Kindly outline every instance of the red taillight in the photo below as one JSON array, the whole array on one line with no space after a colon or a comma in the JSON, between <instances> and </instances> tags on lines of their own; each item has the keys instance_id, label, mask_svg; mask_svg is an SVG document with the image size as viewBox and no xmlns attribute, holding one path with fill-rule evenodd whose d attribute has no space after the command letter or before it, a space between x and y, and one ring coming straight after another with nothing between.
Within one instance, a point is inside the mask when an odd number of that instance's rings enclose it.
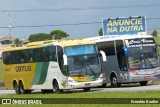
<instances>
[{"instance_id":1,"label":"red taillight","mask_svg":"<svg viewBox=\"0 0 160 107\"><path fill-rule=\"evenodd\" d=\"M128 68L128 71L130 72L134 72L137 71L133 68Z\"/></svg>"}]
</instances>

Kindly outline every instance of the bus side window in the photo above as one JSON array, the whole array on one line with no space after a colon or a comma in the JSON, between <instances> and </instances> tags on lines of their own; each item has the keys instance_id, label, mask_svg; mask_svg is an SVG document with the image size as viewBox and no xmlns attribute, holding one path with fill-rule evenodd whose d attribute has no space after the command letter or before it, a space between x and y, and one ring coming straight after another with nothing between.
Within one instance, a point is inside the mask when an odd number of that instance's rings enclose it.
<instances>
[{"instance_id":1,"label":"bus side window","mask_svg":"<svg viewBox=\"0 0 160 107\"><path fill-rule=\"evenodd\" d=\"M26 62L26 58L25 54L26 50L21 50L21 61L22 63Z\"/></svg>"},{"instance_id":2,"label":"bus side window","mask_svg":"<svg viewBox=\"0 0 160 107\"><path fill-rule=\"evenodd\" d=\"M42 61L49 61L49 54L48 49L49 48L45 47L44 48L43 47L41 51Z\"/></svg>"},{"instance_id":3,"label":"bus side window","mask_svg":"<svg viewBox=\"0 0 160 107\"><path fill-rule=\"evenodd\" d=\"M40 62L41 60L41 49L40 48L37 48L33 49L33 61L36 62Z\"/></svg>"},{"instance_id":4,"label":"bus side window","mask_svg":"<svg viewBox=\"0 0 160 107\"><path fill-rule=\"evenodd\" d=\"M52 61L57 61L56 52L56 47L54 46L50 46L49 48L48 46L49 56L49 60Z\"/></svg>"},{"instance_id":5,"label":"bus side window","mask_svg":"<svg viewBox=\"0 0 160 107\"><path fill-rule=\"evenodd\" d=\"M99 52L101 50L105 52L106 56L110 56L115 55L115 52L114 41L109 41L105 42L101 42L97 43L98 48Z\"/></svg>"},{"instance_id":6,"label":"bus side window","mask_svg":"<svg viewBox=\"0 0 160 107\"><path fill-rule=\"evenodd\" d=\"M11 51L11 64L17 64L19 62L19 58L18 60L19 56L18 55L18 51Z\"/></svg>"},{"instance_id":7,"label":"bus side window","mask_svg":"<svg viewBox=\"0 0 160 107\"><path fill-rule=\"evenodd\" d=\"M16 57L17 61L16 63L21 63L21 51L17 50L19 51L16 51L16 56L17 58Z\"/></svg>"},{"instance_id":8,"label":"bus side window","mask_svg":"<svg viewBox=\"0 0 160 107\"><path fill-rule=\"evenodd\" d=\"M120 70L125 71L127 70L127 66L126 57L125 58L123 47L124 47L123 42L122 40L116 40L116 49L118 62Z\"/></svg>"},{"instance_id":9,"label":"bus side window","mask_svg":"<svg viewBox=\"0 0 160 107\"><path fill-rule=\"evenodd\" d=\"M10 64L11 63L10 56L10 52L4 52L3 55L3 60L4 64Z\"/></svg>"},{"instance_id":10,"label":"bus side window","mask_svg":"<svg viewBox=\"0 0 160 107\"><path fill-rule=\"evenodd\" d=\"M25 55L26 53L25 57L26 55L26 62L33 62L33 58L32 51L31 49L27 50L26 49Z\"/></svg>"},{"instance_id":11,"label":"bus side window","mask_svg":"<svg viewBox=\"0 0 160 107\"><path fill-rule=\"evenodd\" d=\"M21 51L17 51L18 55L18 63L24 63L25 62L25 58L24 51L26 50L19 50Z\"/></svg>"},{"instance_id":12,"label":"bus side window","mask_svg":"<svg viewBox=\"0 0 160 107\"><path fill-rule=\"evenodd\" d=\"M67 75L66 68L67 67L63 66L64 65L63 56L64 52L63 54L63 48L59 46L57 46L57 54L59 67L61 71L64 75Z\"/></svg>"},{"instance_id":13,"label":"bus side window","mask_svg":"<svg viewBox=\"0 0 160 107\"><path fill-rule=\"evenodd\" d=\"M62 72L63 62L63 51L62 47L58 46L57 45L57 50L58 60L59 66Z\"/></svg>"}]
</instances>

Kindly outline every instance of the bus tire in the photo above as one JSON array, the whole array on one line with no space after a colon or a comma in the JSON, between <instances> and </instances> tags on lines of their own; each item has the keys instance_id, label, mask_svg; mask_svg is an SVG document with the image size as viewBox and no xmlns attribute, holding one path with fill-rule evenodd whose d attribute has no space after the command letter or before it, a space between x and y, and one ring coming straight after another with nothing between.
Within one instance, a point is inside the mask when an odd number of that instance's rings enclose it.
<instances>
[{"instance_id":1,"label":"bus tire","mask_svg":"<svg viewBox=\"0 0 160 107\"><path fill-rule=\"evenodd\" d=\"M107 86L107 83L104 83L104 85L103 83L101 87L104 88Z\"/></svg>"},{"instance_id":2,"label":"bus tire","mask_svg":"<svg viewBox=\"0 0 160 107\"><path fill-rule=\"evenodd\" d=\"M24 87L22 81L19 82L20 93L22 94L26 94L26 90L25 92Z\"/></svg>"},{"instance_id":3,"label":"bus tire","mask_svg":"<svg viewBox=\"0 0 160 107\"><path fill-rule=\"evenodd\" d=\"M90 91L90 88L83 88L84 92L86 92Z\"/></svg>"},{"instance_id":4,"label":"bus tire","mask_svg":"<svg viewBox=\"0 0 160 107\"><path fill-rule=\"evenodd\" d=\"M99 88L106 88L107 84L108 83L104 83L100 86L97 87Z\"/></svg>"},{"instance_id":5,"label":"bus tire","mask_svg":"<svg viewBox=\"0 0 160 107\"><path fill-rule=\"evenodd\" d=\"M139 82L141 86L146 86L148 81L141 81L143 82Z\"/></svg>"},{"instance_id":6,"label":"bus tire","mask_svg":"<svg viewBox=\"0 0 160 107\"><path fill-rule=\"evenodd\" d=\"M53 87L55 92L58 93L62 93L63 91L64 90L60 90L59 87L58 83L55 79L53 82Z\"/></svg>"},{"instance_id":7,"label":"bus tire","mask_svg":"<svg viewBox=\"0 0 160 107\"><path fill-rule=\"evenodd\" d=\"M118 83L117 78L115 75L113 76L111 76L111 87L120 87L121 85L122 84Z\"/></svg>"},{"instance_id":8,"label":"bus tire","mask_svg":"<svg viewBox=\"0 0 160 107\"><path fill-rule=\"evenodd\" d=\"M15 80L13 83L13 85L14 89L16 93L16 94L20 94L20 90L19 86Z\"/></svg>"},{"instance_id":9,"label":"bus tire","mask_svg":"<svg viewBox=\"0 0 160 107\"><path fill-rule=\"evenodd\" d=\"M26 95L27 94L31 94L31 90L25 90Z\"/></svg>"}]
</instances>

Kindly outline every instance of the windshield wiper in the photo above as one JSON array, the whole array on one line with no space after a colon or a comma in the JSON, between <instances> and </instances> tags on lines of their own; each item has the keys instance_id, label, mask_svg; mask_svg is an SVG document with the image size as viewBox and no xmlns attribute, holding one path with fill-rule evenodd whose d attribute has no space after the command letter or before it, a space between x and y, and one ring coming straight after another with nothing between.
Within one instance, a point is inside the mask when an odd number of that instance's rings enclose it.
<instances>
[{"instance_id":1,"label":"windshield wiper","mask_svg":"<svg viewBox=\"0 0 160 107\"><path fill-rule=\"evenodd\" d=\"M152 68L155 68L151 62L148 58L149 57L145 57L145 59L147 59Z\"/></svg>"},{"instance_id":2,"label":"windshield wiper","mask_svg":"<svg viewBox=\"0 0 160 107\"><path fill-rule=\"evenodd\" d=\"M149 64L151 66L151 68L155 68L151 62L148 57L144 56L143 57L141 60L141 67L142 65L141 69L145 69L150 68L150 67L146 66ZM144 67L143 65L144 63ZM147 63L148 63L148 64L147 64Z\"/></svg>"},{"instance_id":3,"label":"windshield wiper","mask_svg":"<svg viewBox=\"0 0 160 107\"><path fill-rule=\"evenodd\" d=\"M96 74L93 69L92 69L88 63L86 63L87 65L90 69L94 76L95 74L96 76Z\"/></svg>"},{"instance_id":4,"label":"windshield wiper","mask_svg":"<svg viewBox=\"0 0 160 107\"><path fill-rule=\"evenodd\" d=\"M94 71L86 61L84 61L84 65L83 63L82 68L80 72L82 73L83 69L85 69L87 75L87 66L89 68L93 75L97 75L96 74ZM80 75L79 74L79 76L80 76Z\"/></svg>"}]
</instances>

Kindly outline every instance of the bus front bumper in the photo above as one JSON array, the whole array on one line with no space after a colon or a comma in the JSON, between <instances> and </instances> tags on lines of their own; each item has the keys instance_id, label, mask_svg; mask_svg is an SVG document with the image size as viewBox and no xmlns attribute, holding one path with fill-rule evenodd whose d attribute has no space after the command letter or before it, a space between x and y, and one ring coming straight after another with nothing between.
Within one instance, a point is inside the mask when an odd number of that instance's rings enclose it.
<instances>
[{"instance_id":1,"label":"bus front bumper","mask_svg":"<svg viewBox=\"0 0 160 107\"><path fill-rule=\"evenodd\" d=\"M160 79L160 72L156 72L158 73L150 74L146 74L136 75L130 74L129 77L129 82L138 82L145 81L156 80Z\"/></svg>"},{"instance_id":2,"label":"bus front bumper","mask_svg":"<svg viewBox=\"0 0 160 107\"><path fill-rule=\"evenodd\" d=\"M99 79L95 81L85 82L68 82L68 89L75 89L78 88L76 89L81 88L94 87L101 86L103 82L103 79Z\"/></svg>"}]
</instances>

